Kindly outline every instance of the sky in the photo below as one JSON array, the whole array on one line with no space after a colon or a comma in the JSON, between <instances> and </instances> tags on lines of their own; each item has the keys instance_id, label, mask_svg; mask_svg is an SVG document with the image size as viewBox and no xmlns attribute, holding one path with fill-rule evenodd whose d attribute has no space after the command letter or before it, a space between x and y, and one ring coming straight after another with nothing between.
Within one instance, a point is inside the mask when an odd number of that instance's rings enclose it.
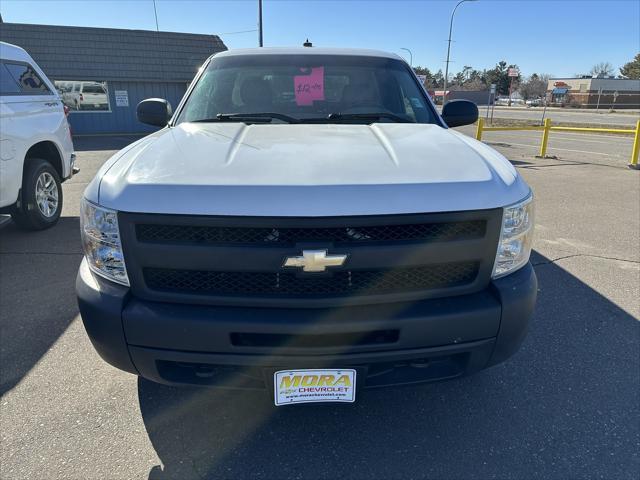
<instances>
[{"instance_id":1,"label":"sky","mask_svg":"<svg viewBox=\"0 0 640 480\"><path fill-rule=\"evenodd\" d=\"M477 0L463 3L456 12L453 29L450 72L457 72L467 65L477 69L493 68L500 59L518 65L523 74L545 73L560 77L586 73L598 62L609 62L617 69L640 52L640 0ZM263 0L264 46L284 46L301 45L307 37L317 46L374 48L397 53L409 60L409 54L401 48L411 49L414 66L425 66L434 71L444 69L450 14L458 0ZM155 30L153 0L0 0L0 13L6 22L122 28ZM165 31L218 34L230 49L257 46L257 21L257 0L156 0L159 29Z\"/></svg>"}]
</instances>

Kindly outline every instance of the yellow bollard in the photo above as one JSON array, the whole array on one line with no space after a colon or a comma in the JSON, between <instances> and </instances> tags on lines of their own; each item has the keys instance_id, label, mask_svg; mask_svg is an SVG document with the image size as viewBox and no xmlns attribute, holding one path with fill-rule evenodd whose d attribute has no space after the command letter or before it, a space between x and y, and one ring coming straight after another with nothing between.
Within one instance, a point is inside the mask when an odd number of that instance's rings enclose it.
<instances>
[{"instance_id":1,"label":"yellow bollard","mask_svg":"<svg viewBox=\"0 0 640 480\"><path fill-rule=\"evenodd\" d=\"M549 134L551 126L551 120L548 118L544 120L544 127L541 146L540 145L539 157L544 158L546 157L546 153L547 149Z\"/></svg>"},{"instance_id":2,"label":"yellow bollard","mask_svg":"<svg viewBox=\"0 0 640 480\"><path fill-rule=\"evenodd\" d=\"M481 141L484 124L484 120L483 118L479 118L477 124L476 136L476 140Z\"/></svg>"},{"instance_id":3,"label":"yellow bollard","mask_svg":"<svg viewBox=\"0 0 640 480\"><path fill-rule=\"evenodd\" d=\"M638 165L638 161L640 149L640 120L637 120L636 127L632 152L631 161L629 167L633 169L640 169L640 166Z\"/></svg>"}]
</instances>

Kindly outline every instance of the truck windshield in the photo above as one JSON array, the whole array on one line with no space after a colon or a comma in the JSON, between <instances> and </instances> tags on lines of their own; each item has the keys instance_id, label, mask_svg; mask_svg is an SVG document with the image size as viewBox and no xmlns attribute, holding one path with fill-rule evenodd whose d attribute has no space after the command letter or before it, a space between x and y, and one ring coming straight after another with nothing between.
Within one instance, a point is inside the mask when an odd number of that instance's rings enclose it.
<instances>
[{"instance_id":1,"label":"truck windshield","mask_svg":"<svg viewBox=\"0 0 640 480\"><path fill-rule=\"evenodd\" d=\"M403 62L390 58L361 56L329 55L257 54L214 58L200 77L178 118L178 122L238 121L257 123L354 123L390 122L436 123L436 115L417 81Z\"/></svg>"}]
</instances>

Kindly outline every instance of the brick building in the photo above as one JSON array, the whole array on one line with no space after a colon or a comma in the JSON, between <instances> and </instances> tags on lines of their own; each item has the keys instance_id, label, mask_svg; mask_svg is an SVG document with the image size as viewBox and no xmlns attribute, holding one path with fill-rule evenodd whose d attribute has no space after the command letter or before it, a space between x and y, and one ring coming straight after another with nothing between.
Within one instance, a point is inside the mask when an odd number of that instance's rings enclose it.
<instances>
[{"instance_id":1,"label":"brick building","mask_svg":"<svg viewBox=\"0 0 640 480\"><path fill-rule=\"evenodd\" d=\"M553 78L549 80L547 91L548 97L551 105L572 106L584 108L600 108L607 109L611 108L620 109L640 108L640 80L609 78L599 78L586 77L582 78Z\"/></svg>"}]
</instances>

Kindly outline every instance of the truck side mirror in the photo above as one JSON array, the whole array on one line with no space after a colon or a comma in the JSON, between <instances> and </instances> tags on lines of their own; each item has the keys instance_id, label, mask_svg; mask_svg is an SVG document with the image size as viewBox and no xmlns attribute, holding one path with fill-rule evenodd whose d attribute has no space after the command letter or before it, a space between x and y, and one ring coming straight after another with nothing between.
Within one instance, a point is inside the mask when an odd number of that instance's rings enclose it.
<instances>
[{"instance_id":1,"label":"truck side mirror","mask_svg":"<svg viewBox=\"0 0 640 480\"><path fill-rule=\"evenodd\" d=\"M450 127L453 127L472 124L477 121L479 114L477 105L471 101L459 99L460 100L452 100L447 102L442 111L441 115L446 124Z\"/></svg>"},{"instance_id":2,"label":"truck side mirror","mask_svg":"<svg viewBox=\"0 0 640 480\"><path fill-rule=\"evenodd\" d=\"M137 106L136 112L138 120L143 123L155 126L164 127L172 116L172 108L170 104L167 100L159 98L150 98L140 102Z\"/></svg>"}]
</instances>

